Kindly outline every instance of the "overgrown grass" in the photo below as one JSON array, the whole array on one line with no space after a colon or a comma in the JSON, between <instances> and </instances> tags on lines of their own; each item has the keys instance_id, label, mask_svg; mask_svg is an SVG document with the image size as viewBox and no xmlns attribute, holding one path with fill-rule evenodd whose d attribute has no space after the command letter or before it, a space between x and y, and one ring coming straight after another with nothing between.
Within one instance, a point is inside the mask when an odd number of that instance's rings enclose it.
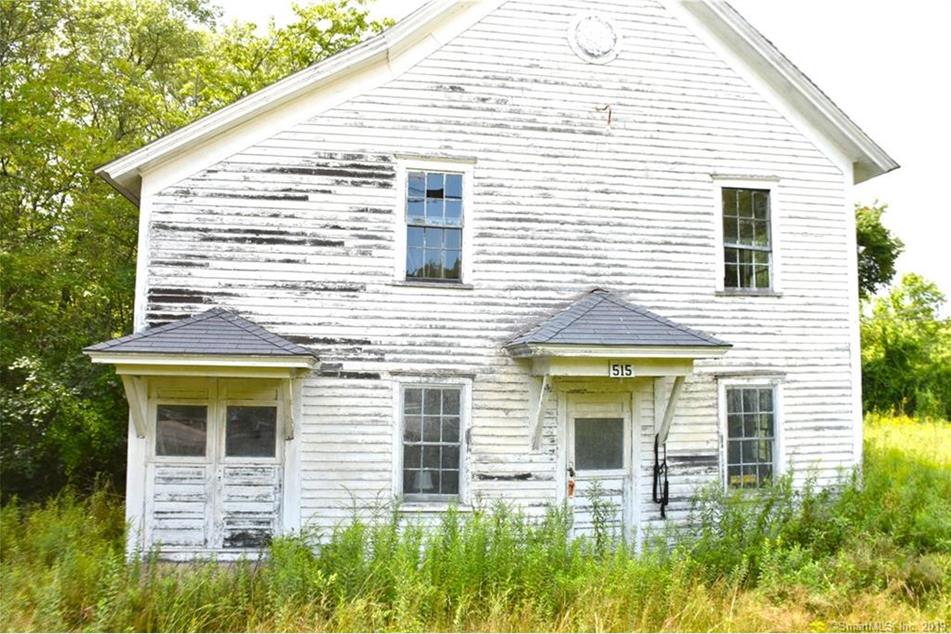
<instances>
[{"instance_id":1,"label":"overgrown grass","mask_svg":"<svg viewBox=\"0 0 951 634\"><path fill-rule=\"evenodd\" d=\"M864 482L852 478L837 492L809 488L796 493L786 480L761 495L740 498L708 490L697 499L692 532L678 535L673 549L656 545L637 553L624 544L569 539L570 519L564 509L552 509L544 520L532 522L503 505L469 514L449 513L437 530L398 529L394 519L344 525L316 552L304 537L275 540L268 560L220 567L210 563L178 566L146 560L126 563L122 550L124 528L120 501L103 490L84 500L65 494L41 507L6 506L0 517L0 624L4 629L208 631L279 630L490 630L494 631L771 630L837 629L864 622L951 623L951 425L876 418L868 420Z\"/></svg>"}]
</instances>

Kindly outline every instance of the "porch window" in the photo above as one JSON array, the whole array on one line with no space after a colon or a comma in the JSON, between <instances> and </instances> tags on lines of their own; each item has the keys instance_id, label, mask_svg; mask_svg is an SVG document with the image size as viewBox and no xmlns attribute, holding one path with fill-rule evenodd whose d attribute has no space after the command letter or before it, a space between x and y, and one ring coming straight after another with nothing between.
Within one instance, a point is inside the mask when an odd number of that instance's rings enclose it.
<instances>
[{"instance_id":1,"label":"porch window","mask_svg":"<svg viewBox=\"0 0 951 634\"><path fill-rule=\"evenodd\" d=\"M443 498L460 495L460 484L462 387L444 387L414 386L403 388L403 493L408 499L436 496Z\"/></svg>"},{"instance_id":2,"label":"porch window","mask_svg":"<svg viewBox=\"0 0 951 634\"><path fill-rule=\"evenodd\" d=\"M463 173L415 170L407 172L406 210L407 240L405 276L407 280L446 282L462 282L463 188Z\"/></svg>"},{"instance_id":3,"label":"porch window","mask_svg":"<svg viewBox=\"0 0 951 634\"><path fill-rule=\"evenodd\" d=\"M727 409L727 482L730 487L745 488L755 488L763 486L772 480L774 468L775 440L775 400L773 387L731 387L726 389Z\"/></svg>"},{"instance_id":4,"label":"porch window","mask_svg":"<svg viewBox=\"0 0 951 634\"><path fill-rule=\"evenodd\" d=\"M727 187L722 187L724 267L724 289L769 290L772 284L772 253L770 219L770 190Z\"/></svg>"},{"instance_id":5,"label":"porch window","mask_svg":"<svg viewBox=\"0 0 951 634\"><path fill-rule=\"evenodd\" d=\"M156 411L156 437L155 452L157 456L204 457L206 453L207 415L207 406L200 405L158 404Z\"/></svg>"}]
</instances>

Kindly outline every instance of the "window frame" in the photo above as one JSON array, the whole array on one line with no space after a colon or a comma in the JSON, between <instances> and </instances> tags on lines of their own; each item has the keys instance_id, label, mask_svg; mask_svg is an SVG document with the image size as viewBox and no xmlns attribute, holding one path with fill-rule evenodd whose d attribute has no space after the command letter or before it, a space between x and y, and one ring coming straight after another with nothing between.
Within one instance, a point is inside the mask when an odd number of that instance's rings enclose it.
<instances>
[{"instance_id":1,"label":"window frame","mask_svg":"<svg viewBox=\"0 0 951 634\"><path fill-rule=\"evenodd\" d=\"M394 282L401 285L453 288L467 287L471 286L473 221L475 214L473 178L475 159L438 157L398 156L396 175L396 201L394 215L395 222L394 233L396 238L394 249ZM459 280L420 279L407 277L406 268L408 233L407 211L406 207L407 195L408 174L415 171L462 174L462 217L461 256L462 262Z\"/></svg>"},{"instance_id":2,"label":"window frame","mask_svg":"<svg viewBox=\"0 0 951 634\"><path fill-rule=\"evenodd\" d=\"M401 377L393 382L393 419L394 423L393 450L393 495L406 507L433 505L447 507L451 505L464 506L468 504L469 485L468 479L467 451L469 439L472 379L465 377ZM406 494L403 490L403 469L404 449L403 438L404 426L403 415L405 390L414 388L453 389L460 389L460 439L459 490L457 494Z\"/></svg>"},{"instance_id":3,"label":"window frame","mask_svg":"<svg viewBox=\"0 0 951 634\"><path fill-rule=\"evenodd\" d=\"M778 192L780 182L778 178L773 176L759 177L737 177L713 175L713 194L715 214L714 230L716 251L715 282L715 292L720 295L777 296L781 294L781 261L778 237L780 233L780 204ZM769 207L768 218L769 228L770 286L765 288L726 287L725 282L725 252L726 246L723 228L724 216L722 193L726 188L765 190L769 195Z\"/></svg>"},{"instance_id":4,"label":"window frame","mask_svg":"<svg viewBox=\"0 0 951 634\"><path fill-rule=\"evenodd\" d=\"M721 485L724 491L741 490L759 491L764 487L747 488L743 487L730 487L729 480L728 444L729 440L728 413L728 389L771 389L773 404L773 482L786 472L786 459L784 453L783 416L783 384L780 377L768 377L751 375L746 377L722 378L718 379L718 415L720 475Z\"/></svg>"}]
</instances>

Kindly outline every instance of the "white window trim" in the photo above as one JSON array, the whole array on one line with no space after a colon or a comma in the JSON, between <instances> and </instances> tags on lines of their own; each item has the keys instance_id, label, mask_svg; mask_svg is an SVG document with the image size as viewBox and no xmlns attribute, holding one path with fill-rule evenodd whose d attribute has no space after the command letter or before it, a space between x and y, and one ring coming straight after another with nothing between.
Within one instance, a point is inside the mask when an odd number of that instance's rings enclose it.
<instances>
[{"instance_id":1,"label":"white window trim","mask_svg":"<svg viewBox=\"0 0 951 634\"><path fill-rule=\"evenodd\" d=\"M471 413L471 401L472 379L463 377L401 377L393 382L393 474L392 489L394 498L400 500L404 508L432 507L467 506L469 502L468 461L468 448ZM460 403L460 445L459 492L457 496L433 496L425 498L405 498L403 492L403 396L405 388L461 388Z\"/></svg>"},{"instance_id":2,"label":"white window trim","mask_svg":"<svg viewBox=\"0 0 951 634\"><path fill-rule=\"evenodd\" d=\"M773 388L774 428L773 469L774 477L781 477L787 470L787 461L785 456L783 394L783 384L781 379L777 377L765 377L752 375L748 377L718 378L718 425L720 476L722 489L726 491L730 490L728 483L727 452L728 437L727 416L727 388Z\"/></svg>"},{"instance_id":3,"label":"white window trim","mask_svg":"<svg viewBox=\"0 0 951 634\"><path fill-rule=\"evenodd\" d=\"M714 209L714 226L716 262L715 291L720 294L746 296L777 295L782 293L782 279L781 252L779 238L782 233L780 229L781 205L778 193L780 182L778 177L736 177L720 175L712 175L712 193ZM726 288L724 282L725 273L722 192L723 188L757 189L769 191L770 205L769 212L770 234L770 288L765 290L737 288Z\"/></svg>"},{"instance_id":4,"label":"white window trim","mask_svg":"<svg viewBox=\"0 0 951 634\"><path fill-rule=\"evenodd\" d=\"M394 214L394 282L408 285L456 287L471 284L473 247L472 242L475 215L474 176L475 159L438 157L434 158L397 156L396 183L396 200ZM462 262L461 279L457 281L437 282L407 279L406 274L407 225L406 220L406 200L407 174L411 171L427 171L463 174L462 223Z\"/></svg>"}]
</instances>

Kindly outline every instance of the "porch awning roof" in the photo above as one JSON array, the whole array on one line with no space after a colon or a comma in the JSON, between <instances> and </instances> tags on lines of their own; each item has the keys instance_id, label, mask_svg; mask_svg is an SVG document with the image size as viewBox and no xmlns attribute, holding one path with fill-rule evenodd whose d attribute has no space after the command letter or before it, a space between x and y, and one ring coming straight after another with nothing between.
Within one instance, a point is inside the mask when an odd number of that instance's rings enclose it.
<instances>
[{"instance_id":1,"label":"porch awning roof","mask_svg":"<svg viewBox=\"0 0 951 634\"><path fill-rule=\"evenodd\" d=\"M296 368L310 368L316 363L316 356L312 351L267 330L231 311L219 307L185 319L87 347L83 350L95 363L166 365L241 366Z\"/></svg>"},{"instance_id":2,"label":"porch awning roof","mask_svg":"<svg viewBox=\"0 0 951 634\"><path fill-rule=\"evenodd\" d=\"M703 332L682 325L660 316L642 307L627 302L606 290L598 288L587 293L556 314L542 321L516 337L504 346L515 357L559 356L576 357L598 357L605 356L647 358L701 358L721 355L732 345Z\"/></svg>"}]
</instances>

